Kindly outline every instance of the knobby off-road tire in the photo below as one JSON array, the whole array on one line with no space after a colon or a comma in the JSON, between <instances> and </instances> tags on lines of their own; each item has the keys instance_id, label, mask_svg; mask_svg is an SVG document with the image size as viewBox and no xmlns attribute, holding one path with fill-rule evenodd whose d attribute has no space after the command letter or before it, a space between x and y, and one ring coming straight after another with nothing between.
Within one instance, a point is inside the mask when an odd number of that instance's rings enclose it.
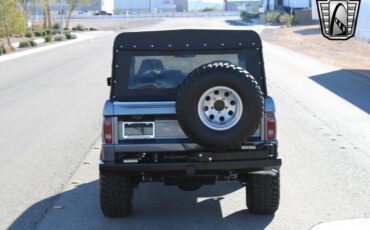
<instances>
[{"instance_id":1,"label":"knobby off-road tire","mask_svg":"<svg viewBox=\"0 0 370 230\"><path fill-rule=\"evenodd\" d=\"M248 174L247 177L246 196L247 194L247 206L249 211L254 214L274 214L277 210L279 206L280 192L280 179L279 172L272 172L270 173L262 173Z\"/></svg>"},{"instance_id":2,"label":"knobby off-road tire","mask_svg":"<svg viewBox=\"0 0 370 230\"><path fill-rule=\"evenodd\" d=\"M243 142L254 134L260 123L263 112L263 94L257 81L244 69L229 63L221 62L214 62L199 67L190 73L179 88L176 100L176 108L177 118L181 127L188 137L202 146L218 149L235 149L241 146ZM226 114L226 121L222 114ZM236 109L230 112L230 108ZM216 108L217 100L219 104ZM224 97L222 95L229 95ZM229 125L226 123L230 121Z\"/></svg>"},{"instance_id":3,"label":"knobby off-road tire","mask_svg":"<svg viewBox=\"0 0 370 230\"><path fill-rule=\"evenodd\" d=\"M100 172L100 199L101 209L104 215L108 217L124 217L130 215L132 211L133 207L133 186L130 178L129 177L116 174L112 173L104 173Z\"/></svg>"}]
</instances>

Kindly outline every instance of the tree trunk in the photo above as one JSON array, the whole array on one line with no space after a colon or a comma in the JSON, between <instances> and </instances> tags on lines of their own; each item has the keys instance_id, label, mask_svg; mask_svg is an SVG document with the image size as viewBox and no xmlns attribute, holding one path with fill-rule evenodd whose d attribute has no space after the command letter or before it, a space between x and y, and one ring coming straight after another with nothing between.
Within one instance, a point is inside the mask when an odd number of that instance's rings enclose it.
<instances>
[{"instance_id":1,"label":"tree trunk","mask_svg":"<svg viewBox=\"0 0 370 230\"><path fill-rule=\"evenodd\" d=\"M8 28L7 22L6 21L4 25L5 29L5 33L7 41L7 43L10 48L11 49L13 50L14 49L11 43L10 38L10 34Z\"/></svg>"},{"instance_id":2,"label":"tree trunk","mask_svg":"<svg viewBox=\"0 0 370 230\"><path fill-rule=\"evenodd\" d=\"M76 7L76 5L73 5L70 9L67 15L66 20L66 28L69 29L70 17L71 19L72 14Z\"/></svg>"},{"instance_id":3,"label":"tree trunk","mask_svg":"<svg viewBox=\"0 0 370 230\"><path fill-rule=\"evenodd\" d=\"M43 22L43 28L46 29L47 23L47 12L46 14L47 10L46 12L46 7L44 4L43 15L44 13Z\"/></svg>"},{"instance_id":4,"label":"tree trunk","mask_svg":"<svg viewBox=\"0 0 370 230\"><path fill-rule=\"evenodd\" d=\"M47 13L48 19L47 17L48 23L48 28L51 28L52 24L51 26L51 21L50 6L48 1L47 6Z\"/></svg>"}]
</instances>

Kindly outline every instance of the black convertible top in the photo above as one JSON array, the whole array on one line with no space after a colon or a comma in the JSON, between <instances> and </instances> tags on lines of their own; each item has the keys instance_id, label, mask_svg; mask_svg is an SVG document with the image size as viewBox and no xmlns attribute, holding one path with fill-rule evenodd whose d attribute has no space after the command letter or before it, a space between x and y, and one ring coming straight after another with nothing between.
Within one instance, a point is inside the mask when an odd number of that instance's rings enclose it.
<instances>
[{"instance_id":1,"label":"black convertible top","mask_svg":"<svg viewBox=\"0 0 370 230\"><path fill-rule=\"evenodd\" d=\"M181 30L151 31L133 32L125 32L118 35L115 40L114 47L117 50L185 50L194 50L233 49L255 47L262 47L260 36L255 31L247 30L227 30L183 29Z\"/></svg>"},{"instance_id":2,"label":"black convertible top","mask_svg":"<svg viewBox=\"0 0 370 230\"><path fill-rule=\"evenodd\" d=\"M132 57L137 56L145 56L168 55L180 54L184 55L193 54L242 54L246 56L245 63L246 68L254 77L260 85L264 94L267 95L265 77L262 49L262 43L259 36L255 31L247 30L217 30L195 29L184 29L182 30L152 31L134 32L125 32L117 35L114 44L113 53L112 78L111 99L119 101L173 101L176 97L176 88L150 89L130 89L128 88Z\"/></svg>"}]
</instances>

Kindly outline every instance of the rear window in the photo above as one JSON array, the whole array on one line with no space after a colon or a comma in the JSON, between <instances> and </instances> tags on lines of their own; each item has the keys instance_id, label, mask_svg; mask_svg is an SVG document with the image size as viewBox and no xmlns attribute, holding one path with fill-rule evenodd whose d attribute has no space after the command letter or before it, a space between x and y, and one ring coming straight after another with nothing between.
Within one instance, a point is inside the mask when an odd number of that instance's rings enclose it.
<instances>
[{"instance_id":1,"label":"rear window","mask_svg":"<svg viewBox=\"0 0 370 230\"><path fill-rule=\"evenodd\" d=\"M131 57L131 62L129 72L129 76L128 89L168 89L175 88L180 85L183 79L192 71L202 65L208 63L215 61L220 61L235 64L245 68L246 63L245 54L198 54L194 55L181 55L151 56L137 56Z\"/></svg>"}]
</instances>

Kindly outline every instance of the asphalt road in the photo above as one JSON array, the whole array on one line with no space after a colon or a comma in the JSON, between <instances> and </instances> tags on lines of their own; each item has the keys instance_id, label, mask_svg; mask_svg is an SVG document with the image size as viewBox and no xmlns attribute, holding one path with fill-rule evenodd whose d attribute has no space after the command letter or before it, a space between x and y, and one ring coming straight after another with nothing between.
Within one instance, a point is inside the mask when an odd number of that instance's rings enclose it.
<instances>
[{"instance_id":1,"label":"asphalt road","mask_svg":"<svg viewBox=\"0 0 370 230\"><path fill-rule=\"evenodd\" d=\"M340 219L370 217L370 136L370 79L275 45L264 43L265 68L267 73L269 94L277 101L278 136L283 164L281 172L281 207L274 216L258 216L250 214L245 205L245 190L236 182L220 183L216 186L207 186L195 192L184 192L174 187L166 187L156 183L140 185L135 194L135 208L133 216L125 219L111 219L103 217L99 209L98 190L98 170L97 166L99 150L92 147L99 145L102 106L109 93L104 80L110 75L111 53L114 34L108 35L0 63L0 165L0 229L188 229L308 229L320 223ZM157 29L201 27L211 28L255 29L261 31L261 26L248 27L218 19L181 19L166 19L157 25L142 29Z\"/></svg>"}]
</instances>

